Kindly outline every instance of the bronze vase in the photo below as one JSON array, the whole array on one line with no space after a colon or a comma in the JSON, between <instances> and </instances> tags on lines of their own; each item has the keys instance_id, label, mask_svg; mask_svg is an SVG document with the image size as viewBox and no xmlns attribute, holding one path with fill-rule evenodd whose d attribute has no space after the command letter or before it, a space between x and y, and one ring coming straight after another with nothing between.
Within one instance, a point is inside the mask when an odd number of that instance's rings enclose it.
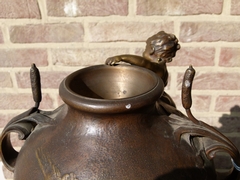
<instances>
[{"instance_id":1,"label":"bronze vase","mask_svg":"<svg viewBox=\"0 0 240 180\"><path fill-rule=\"evenodd\" d=\"M226 138L214 129L204 123L196 124L180 113L171 115L159 114L156 103L164 91L164 85L161 79L154 73L147 69L134 66L122 65L116 66L98 65L79 70L66 77L62 82L59 89L59 93L65 104L51 112L42 111L35 107L11 120L4 129L1 136L1 149L0 154L3 162L9 170L14 171L14 178L18 180L35 179L57 180L110 179L118 180L135 179L142 180L151 179L161 179L165 180L172 179L192 179L201 180L206 179L213 180L218 178L212 159L215 153L221 150L227 150L235 161L239 159L239 154L234 145ZM19 153L14 150L10 141L10 135L11 131L18 132L21 139L25 139L25 142ZM234 169L226 178L239 179L239 173Z\"/></svg>"}]
</instances>

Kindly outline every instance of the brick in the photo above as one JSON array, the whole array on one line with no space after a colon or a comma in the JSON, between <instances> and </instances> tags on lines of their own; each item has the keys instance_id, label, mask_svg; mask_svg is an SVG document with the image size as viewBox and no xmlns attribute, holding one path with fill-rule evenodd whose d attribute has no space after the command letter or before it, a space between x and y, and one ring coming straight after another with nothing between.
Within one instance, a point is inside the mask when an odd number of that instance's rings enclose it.
<instances>
[{"instance_id":1,"label":"brick","mask_svg":"<svg viewBox=\"0 0 240 180\"><path fill-rule=\"evenodd\" d=\"M1 1L0 6L1 11L0 12L0 18L13 18L11 19L20 18L33 18L40 19L41 17L40 11L37 0L27 0L29 1L23 0L17 0L19 1L12 0L9 0L5 1Z\"/></svg>"},{"instance_id":2,"label":"brick","mask_svg":"<svg viewBox=\"0 0 240 180\"><path fill-rule=\"evenodd\" d=\"M45 49L0 49L0 67L30 67L32 63L34 63L38 66L47 66L48 64L48 57L47 50Z\"/></svg>"},{"instance_id":3,"label":"brick","mask_svg":"<svg viewBox=\"0 0 240 180\"><path fill-rule=\"evenodd\" d=\"M50 52L52 52L52 60L54 65L74 66L87 66L91 65L104 64L106 59L109 57L121 54L125 54L129 52L129 50L128 49L120 48L102 48L86 49L83 48L79 49L54 49Z\"/></svg>"},{"instance_id":4,"label":"brick","mask_svg":"<svg viewBox=\"0 0 240 180\"><path fill-rule=\"evenodd\" d=\"M43 93L42 96L42 100L40 104L39 109L46 110L51 110L56 108L54 105L54 99L51 97L54 96L50 93L51 94L47 94Z\"/></svg>"},{"instance_id":5,"label":"brick","mask_svg":"<svg viewBox=\"0 0 240 180\"><path fill-rule=\"evenodd\" d=\"M8 88L13 86L10 74L9 72L0 72L0 87L4 88L7 87L8 87Z\"/></svg>"},{"instance_id":6,"label":"brick","mask_svg":"<svg viewBox=\"0 0 240 180\"><path fill-rule=\"evenodd\" d=\"M213 72L209 72L205 73L201 72L196 72L196 74L193 83L193 89L204 90L239 90L240 88L240 83L238 83L238 79L240 79L240 73L229 73L217 72L219 73ZM178 89L181 89L182 84L183 74L179 73L178 76Z\"/></svg>"},{"instance_id":7,"label":"brick","mask_svg":"<svg viewBox=\"0 0 240 180\"><path fill-rule=\"evenodd\" d=\"M56 0L47 0L47 11L49 16L64 17L69 17L90 16L99 16L120 15L127 15L128 13L128 0L117 0L119 1L111 0L107 0L109 1L103 0L97 0L99 1L91 0L76 0L72 1L64 0L60 1Z\"/></svg>"},{"instance_id":8,"label":"brick","mask_svg":"<svg viewBox=\"0 0 240 180\"><path fill-rule=\"evenodd\" d=\"M89 25L90 39L91 42L106 42L123 41L127 41L131 42L134 41L146 41L149 37L162 30L169 33L173 33L174 29L173 24L173 22L152 23L150 22L101 22L97 23L90 23Z\"/></svg>"},{"instance_id":9,"label":"brick","mask_svg":"<svg viewBox=\"0 0 240 180\"><path fill-rule=\"evenodd\" d=\"M240 48L221 48L220 56L219 60L219 64L220 66L229 67L240 67Z\"/></svg>"},{"instance_id":10,"label":"brick","mask_svg":"<svg viewBox=\"0 0 240 180\"><path fill-rule=\"evenodd\" d=\"M213 66L214 64L215 52L215 48L207 47L182 47L181 49L177 51L176 56L172 59L174 60L166 65L169 66L187 66L191 65L196 66ZM135 54L141 56L144 50L143 48L136 48L135 50Z\"/></svg>"},{"instance_id":11,"label":"brick","mask_svg":"<svg viewBox=\"0 0 240 180\"><path fill-rule=\"evenodd\" d=\"M223 0L212 0L208 1L190 0L192 1L186 0L180 0L182 1L176 0L170 0L172 1L166 0L137 0L137 14L142 15L189 15L210 14L221 14L223 6Z\"/></svg>"},{"instance_id":12,"label":"brick","mask_svg":"<svg viewBox=\"0 0 240 180\"><path fill-rule=\"evenodd\" d=\"M172 62L167 65L170 66L187 66L191 65L196 66L213 66L214 64L215 52L215 48L207 47L195 47L197 48L189 47L183 47L176 53L176 57L174 57Z\"/></svg>"},{"instance_id":13,"label":"brick","mask_svg":"<svg viewBox=\"0 0 240 180\"><path fill-rule=\"evenodd\" d=\"M0 31L0 44L4 43L3 34L1 28Z\"/></svg>"},{"instance_id":14,"label":"brick","mask_svg":"<svg viewBox=\"0 0 240 180\"><path fill-rule=\"evenodd\" d=\"M61 82L67 75L71 73L72 72L59 71L61 72L55 71L41 71L41 69L39 69L40 73L41 81L41 88L47 88L54 89L58 89ZM31 88L30 79L30 77L29 72L17 72L16 74L17 84L19 88Z\"/></svg>"},{"instance_id":15,"label":"brick","mask_svg":"<svg viewBox=\"0 0 240 180\"><path fill-rule=\"evenodd\" d=\"M211 100L211 96L205 95L194 95L194 91L192 94L192 108L191 108L193 113L196 112L208 112L210 108Z\"/></svg>"},{"instance_id":16,"label":"brick","mask_svg":"<svg viewBox=\"0 0 240 180\"><path fill-rule=\"evenodd\" d=\"M240 113L240 96L232 96L228 95L230 96L219 96L216 100L216 102L215 111L222 112L229 112L229 111L234 114L235 113Z\"/></svg>"},{"instance_id":17,"label":"brick","mask_svg":"<svg viewBox=\"0 0 240 180\"><path fill-rule=\"evenodd\" d=\"M238 22L183 22L182 24L181 22L180 33L180 38L179 36L180 41L185 42L203 42L201 41L212 42L223 41L232 42L236 42L240 41L240 32L237 30L240 29L240 23Z\"/></svg>"},{"instance_id":18,"label":"brick","mask_svg":"<svg viewBox=\"0 0 240 180\"><path fill-rule=\"evenodd\" d=\"M0 102L2 102L0 105L0 110L22 110L24 111L29 109L34 106L35 103L34 102L32 96L32 94L22 93L17 93L19 94L13 93L14 94L8 93L0 93ZM43 99L40 108L43 109L52 109L54 108L53 104L53 100L50 95L46 94L43 94Z\"/></svg>"},{"instance_id":19,"label":"brick","mask_svg":"<svg viewBox=\"0 0 240 180\"><path fill-rule=\"evenodd\" d=\"M9 121L14 117L18 115L17 113L12 113L8 114L10 113L6 113L2 112L4 113L0 113L0 128L4 128Z\"/></svg>"},{"instance_id":20,"label":"brick","mask_svg":"<svg viewBox=\"0 0 240 180\"><path fill-rule=\"evenodd\" d=\"M18 26L11 26L10 29L10 38L11 42L16 43L51 43L56 42L60 43L67 42L79 42L83 41L83 36L84 32L83 27L81 23L73 23L67 24L61 23L63 24L37 24Z\"/></svg>"},{"instance_id":21,"label":"brick","mask_svg":"<svg viewBox=\"0 0 240 180\"><path fill-rule=\"evenodd\" d=\"M192 107L191 109L193 113L196 112L208 112L210 107L211 100L211 96L205 95L194 95L193 93L192 98ZM185 111L183 107L182 109L182 104L181 97L179 96L174 96L172 97L178 108L178 109L184 113L185 113Z\"/></svg>"},{"instance_id":22,"label":"brick","mask_svg":"<svg viewBox=\"0 0 240 180\"><path fill-rule=\"evenodd\" d=\"M231 0L231 15L240 15L240 10L239 12L240 6L240 1L238 0Z\"/></svg>"}]
</instances>

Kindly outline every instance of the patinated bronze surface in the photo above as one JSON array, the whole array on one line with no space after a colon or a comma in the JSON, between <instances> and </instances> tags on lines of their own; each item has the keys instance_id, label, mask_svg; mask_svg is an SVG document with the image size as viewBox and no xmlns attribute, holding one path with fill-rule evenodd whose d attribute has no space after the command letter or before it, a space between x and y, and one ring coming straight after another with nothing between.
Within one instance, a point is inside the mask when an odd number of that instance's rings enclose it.
<instances>
[{"instance_id":1,"label":"patinated bronze surface","mask_svg":"<svg viewBox=\"0 0 240 180\"><path fill-rule=\"evenodd\" d=\"M187 69L183 78L182 93L182 102L187 113L187 117L177 110L173 101L169 95L164 92L168 75L166 63L171 61L180 47L175 36L161 31L147 40L147 45L142 57L133 55L122 55L108 58L105 65L92 66L76 71L65 78L60 85L59 93L65 104L51 112L38 110L41 99L41 88L39 71L34 64L31 68L30 73L33 96L35 105L29 110L12 119L5 127L0 138L0 157L7 168L15 173L13 177L17 180L36 179L57 180L108 179L121 180L125 179L180 180L205 180L226 179L236 180L240 178L239 168L240 158L237 148L223 135L212 127L196 119L191 112L191 89L195 72L191 66ZM227 174L216 173L212 159L221 151L227 152L232 158L234 168ZM10 132L18 132L20 139L26 140L20 152L15 151L11 144L10 137ZM116 65L120 60L133 65Z\"/></svg>"}]
</instances>

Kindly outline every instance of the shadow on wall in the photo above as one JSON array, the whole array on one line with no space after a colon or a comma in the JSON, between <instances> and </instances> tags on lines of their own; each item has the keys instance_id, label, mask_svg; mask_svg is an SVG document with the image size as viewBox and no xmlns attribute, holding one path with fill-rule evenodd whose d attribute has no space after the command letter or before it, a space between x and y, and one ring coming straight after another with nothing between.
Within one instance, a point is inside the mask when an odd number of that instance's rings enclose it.
<instances>
[{"instance_id":1,"label":"shadow on wall","mask_svg":"<svg viewBox=\"0 0 240 180\"><path fill-rule=\"evenodd\" d=\"M230 114L224 114L219 118L219 122L223 125L219 128L214 127L226 136L229 138L238 149L240 152L240 106L238 105L236 105L230 109ZM230 156L225 153L219 153L219 155L215 159L214 161L217 169L222 169L220 170L229 169L232 167L232 163L230 161Z\"/></svg>"},{"instance_id":2,"label":"shadow on wall","mask_svg":"<svg viewBox=\"0 0 240 180\"><path fill-rule=\"evenodd\" d=\"M238 105L236 105L230 109L230 114L223 114L222 117L219 118L219 122L223 125L219 128L218 129L219 131L225 134L232 133L234 133L236 136L238 133L239 138L240 137L240 106Z\"/></svg>"},{"instance_id":3,"label":"shadow on wall","mask_svg":"<svg viewBox=\"0 0 240 180\"><path fill-rule=\"evenodd\" d=\"M219 118L219 122L223 125L219 128L217 128L217 129L231 140L236 146L239 150L240 152L240 106L238 105L236 105L230 109L230 114L223 114L222 117Z\"/></svg>"}]
</instances>

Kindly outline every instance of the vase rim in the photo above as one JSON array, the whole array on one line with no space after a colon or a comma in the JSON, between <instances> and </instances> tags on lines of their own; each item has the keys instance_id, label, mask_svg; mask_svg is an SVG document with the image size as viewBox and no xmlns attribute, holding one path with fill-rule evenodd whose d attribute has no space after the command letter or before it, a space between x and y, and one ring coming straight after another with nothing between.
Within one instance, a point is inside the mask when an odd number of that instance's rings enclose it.
<instances>
[{"instance_id":1,"label":"vase rim","mask_svg":"<svg viewBox=\"0 0 240 180\"><path fill-rule=\"evenodd\" d=\"M63 101L69 106L79 110L88 112L93 113L108 113L112 114L116 113L129 112L147 106L156 102L159 97L163 94L164 86L162 79L157 76L154 72L144 68L132 65L119 65L115 66L101 65L95 65L89 67L83 68L76 71L67 76L61 83L59 89L59 94ZM107 71L113 68L118 71L124 70L125 71L135 71L138 73L143 73L149 76L154 83L154 85L147 91L135 96L125 98L115 99L101 99L84 96L77 93L72 90L70 85L74 78L83 76L90 71L103 70Z\"/></svg>"}]
</instances>

